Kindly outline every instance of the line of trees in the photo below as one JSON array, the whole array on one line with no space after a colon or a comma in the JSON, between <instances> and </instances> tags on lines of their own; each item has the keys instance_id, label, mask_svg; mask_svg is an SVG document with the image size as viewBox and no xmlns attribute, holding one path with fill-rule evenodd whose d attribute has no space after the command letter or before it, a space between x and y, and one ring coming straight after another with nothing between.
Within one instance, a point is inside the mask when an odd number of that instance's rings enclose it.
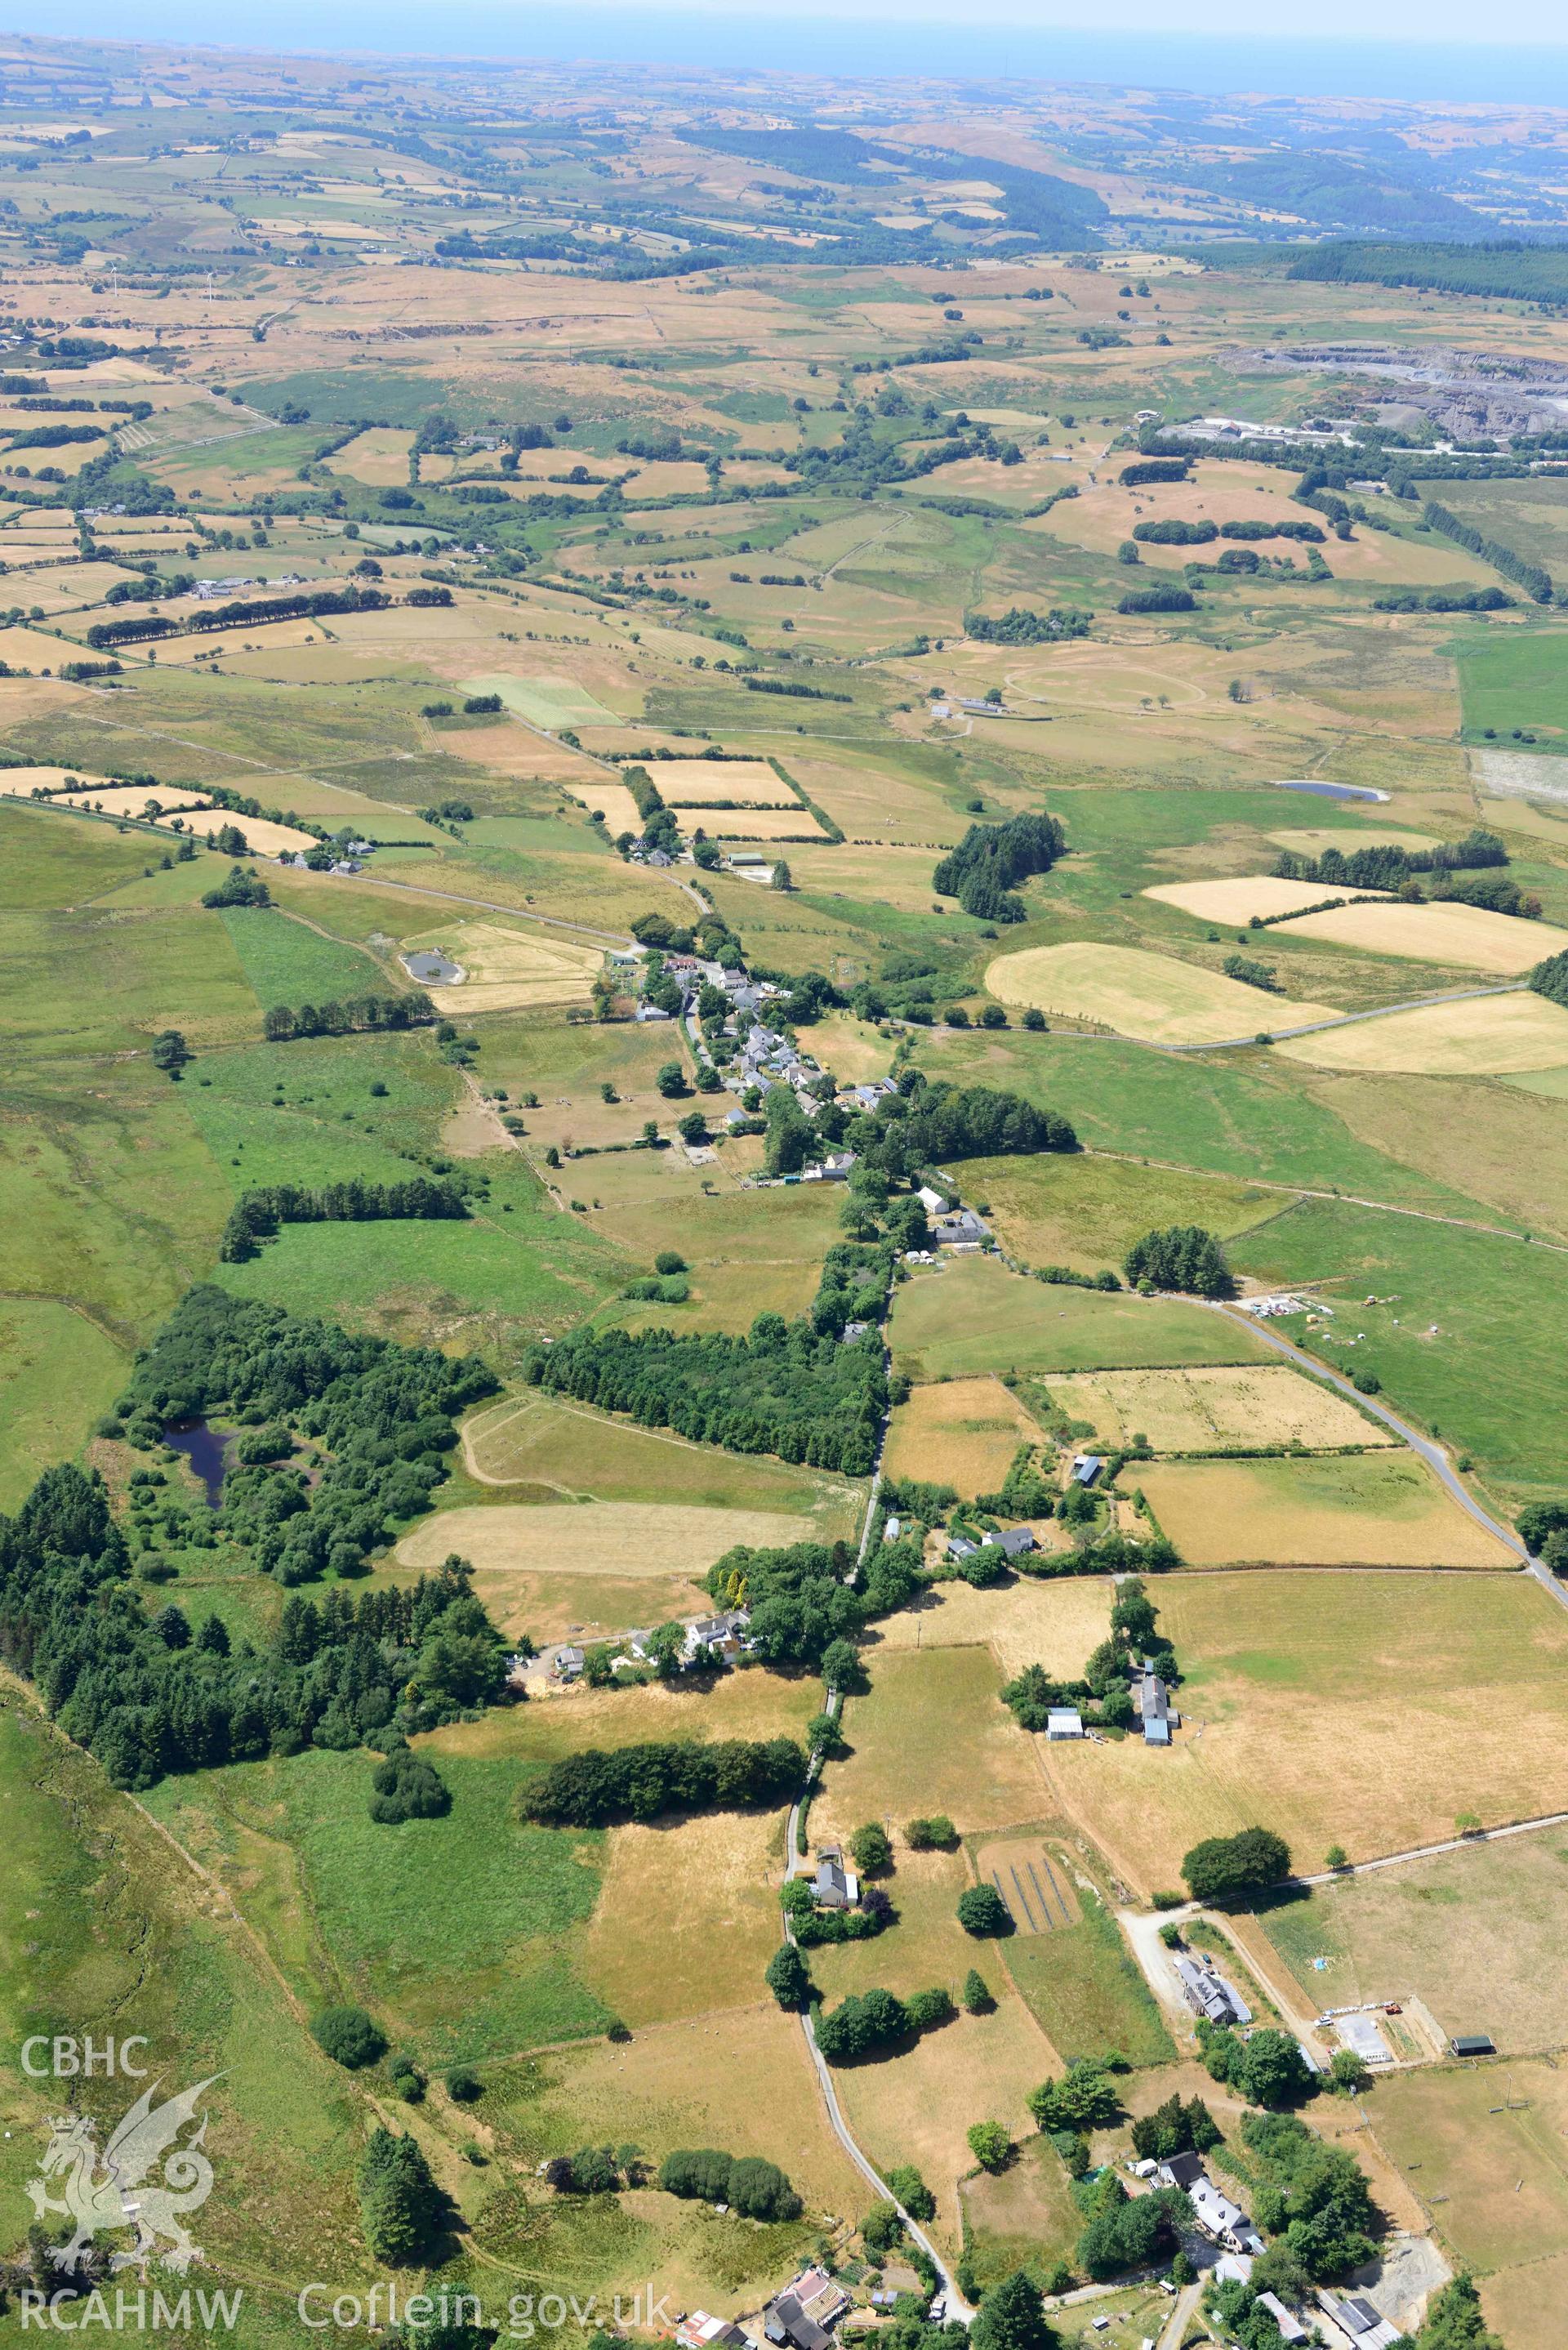
<instances>
[{"instance_id":1,"label":"line of trees","mask_svg":"<svg viewBox=\"0 0 1568 2350\"><path fill-rule=\"evenodd\" d=\"M1197 599L1188 588L1168 584L1128 591L1118 599L1117 610L1125 615L1189 611L1197 608Z\"/></svg>"},{"instance_id":2,"label":"line of trees","mask_svg":"<svg viewBox=\"0 0 1568 2350\"><path fill-rule=\"evenodd\" d=\"M451 1179L416 1176L384 1184L352 1177L313 1189L288 1184L255 1188L242 1194L225 1223L218 1252L223 1262L242 1263L257 1255L259 1242L275 1236L283 1223L467 1219L470 1211L462 1190Z\"/></svg>"},{"instance_id":3,"label":"line of trees","mask_svg":"<svg viewBox=\"0 0 1568 2350\"><path fill-rule=\"evenodd\" d=\"M799 2217L802 2202L784 2173L772 2163L756 2157L737 2158L718 2149L674 2149L664 2158L657 2178L659 2188L679 2197L727 2206L743 2216L765 2220L789 2220Z\"/></svg>"},{"instance_id":4,"label":"line of trees","mask_svg":"<svg viewBox=\"0 0 1568 2350\"><path fill-rule=\"evenodd\" d=\"M859 1994L849 1994L834 2010L818 2012L813 2029L818 2050L828 2062L836 2064L881 2053L929 2029L936 2028L952 2020L957 2012L950 1996L943 1987L916 1992L905 1999L877 1986Z\"/></svg>"},{"instance_id":5,"label":"line of trees","mask_svg":"<svg viewBox=\"0 0 1568 2350\"><path fill-rule=\"evenodd\" d=\"M1424 611L1438 613L1488 612L1513 608L1514 599L1495 586L1481 588L1463 589L1401 590L1374 598L1373 608L1382 611L1407 613Z\"/></svg>"},{"instance_id":6,"label":"line of trees","mask_svg":"<svg viewBox=\"0 0 1568 2350\"><path fill-rule=\"evenodd\" d=\"M1023 813L998 825L971 825L959 845L939 862L931 883L938 895L956 896L964 911L983 920L1014 922L1025 920L1026 909L1014 886L1030 876L1050 870L1065 847L1061 824L1049 815Z\"/></svg>"},{"instance_id":7,"label":"line of trees","mask_svg":"<svg viewBox=\"0 0 1568 2350\"><path fill-rule=\"evenodd\" d=\"M524 1817L540 1825L599 1827L619 1820L648 1821L670 1814L766 1806L792 1798L804 1785L807 1758L795 1740L781 1737L764 1741L735 1741L700 1744L683 1741L647 1742L611 1750L590 1748L559 1761L523 1791L519 1802Z\"/></svg>"},{"instance_id":8,"label":"line of trees","mask_svg":"<svg viewBox=\"0 0 1568 2350\"><path fill-rule=\"evenodd\" d=\"M1530 562L1511 548L1483 535L1449 510L1435 502L1427 502L1422 512L1426 525L1492 566L1521 588L1539 604L1550 604L1553 598L1553 585L1551 576L1542 567Z\"/></svg>"},{"instance_id":9,"label":"line of trees","mask_svg":"<svg viewBox=\"0 0 1568 2350\"><path fill-rule=\"evenodd\" d=\"M1272 869L1277 877L1334 887L1397 890L1413 875L1505 867L1509 860L1504 843L1498 835L1476 827L1456 842L1442 842L1430 848L1410 848L1393 843L1353 847L1348 851L1331 846L1315 858L1282 850Z\"/></svg>"},{"instance_id":10,"label":"line of trees","mask_svg":"<svg viewBox=\"0 0 1568 2350\"><path fill-rule=\"evenodd\" d=\"M347 587L339 589L323 589L285 598L237 599L216 607L205 607L182 620L164 614L141 613L119 621L94 623L87 631L87 643L95 650L110 646L179 634L192 634L297 618L312 618L387 608L394 599L384 591L371 588Z\"/></svg>"},{"instance_id":11,"label":"line of trees","mask_svg":"<svg viewBox=\"0 0 1568 2350\"><path fill-rule=\"evenodd\" d=\"M294 1041L365 1032L401 1031L433 1021L438 1015L430 996L421 991L406 991L394 993L371 993L341 1001L330 999L320 1004L275 1005L265 1014L264 1033L268 1042Z\"/></svg>"}]
</instances>

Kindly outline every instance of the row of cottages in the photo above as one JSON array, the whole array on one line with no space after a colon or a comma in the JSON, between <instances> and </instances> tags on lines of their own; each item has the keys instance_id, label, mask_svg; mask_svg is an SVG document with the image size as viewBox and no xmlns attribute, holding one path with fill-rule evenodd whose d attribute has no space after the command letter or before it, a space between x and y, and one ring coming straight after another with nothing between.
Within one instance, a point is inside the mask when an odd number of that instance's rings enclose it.
<instances>
[{"instance_id":1,"label":"row of cottages","mask_svg":"<svg viewBox=\"0 0 1568 2350\"><path fill-rule=\"evenodd\" d=\"M680 1661L682 1669L691 1669L701 1662L715 1656L732 1664L749 1651L746 1634L750 1619L748 1609L739 1608L693 1619L685 1625ZM631 1630L621 1638L611 1665L637 1665L649 1662L652 1628ZM586 1666L586 1650L573 1644L561 1646L555 1652L551 1671L562 1682L579 1679Z\"/></svg>"}]
</instances>

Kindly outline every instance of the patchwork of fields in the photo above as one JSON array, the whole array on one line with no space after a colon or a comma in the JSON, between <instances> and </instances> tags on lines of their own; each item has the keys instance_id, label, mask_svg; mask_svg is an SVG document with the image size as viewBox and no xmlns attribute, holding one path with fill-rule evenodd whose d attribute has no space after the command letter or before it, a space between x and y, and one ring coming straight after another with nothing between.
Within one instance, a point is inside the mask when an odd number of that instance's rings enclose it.
<instances>
[{"instance_id":1,"label":"patchwork of fields","mask_svg":"<svg viewBox=\"0 0 1568 2350\"><path fill-rule=\"evenodd\" d=\"M1290 136L1403 220L1453 175L1438 256L1480 273L1479 291L1292 274L1319 231L1252 99L1033 85L1004 111L982 93L815 77L33 46L0 93L0 260L15 372L0 402L0 2034L145 2033L159 2077L209 2092L222 2190L202 2213L202 2274L250 2295L235 2350L278 2350L304 2278L600 2297L649 2291L753 2328L807 2259L870 2294L935 2281L952 2315L1024 2273L1063 2346L1164 2337L1170 2247L1118 2267L1086 2230L1077 2146L1040 2132L1030 2094L1082 2059L1109 2067L1082 2164L1124 2169L1133 2117L1200 2095L1223 2133L1213 2175L1262 2203L1238 2085L1202 2064L1173 1991L1155 1898L1178 1893L1193 1846L1262 1827L1302 1877L1235 1918L1260 2010L1310 2036L1325 2007L1417 2002L1447 2034L1484 2032L1497 2065L1438 2046L1302 2121L1365 2167L1391 2230L1369 2290L1471 2268L1505 2350L1554 2350L1568 2278L1568 491L1511 437L1310 355L1334 342L1459 353L1481 406L1568 351L1548 232L1566 183L1555 118L1392 105L1353 140L1349 115L1302 99ZM914 2167L939 2267L864 2226L878 2189L849 2158L813 2064L812 2034L844 2000L917 2002L910 2026L834 2061L842 2126L883 2178ZM1500 153L1532 156L1540 298L1498 284L1497 246L1449 236ZM49 2096L17 2076L0 2143L0 2269L21 2275ZM756 2158L784 2174L765 2216L659 2186L677 2148ZM844 1936L781 1908L784 1877L847 1851L872 1900ZM378 2128L432 2189L425 2232L378 2235ZM1452 1478L1536 1553L1536 1575L1360 1396L1438 1447ZM1286 432L1265 463L1174 420L1232 411ZM68 2099L103 2143L120 2085L83 2077ZM1375 889L1285 877L1376 847ZM350 2064L323 2010L362 2009L377 2047ZM1168 1745L1145 1740L1151 1658L1169 1685ZM1002 1558L947 1539L1028 1526L1035 1547ZM921 1217L950 1200L980 1219L956 1252ZM775 1959L796 1931L804 2016Z\"/></svg>"}]
</instances>

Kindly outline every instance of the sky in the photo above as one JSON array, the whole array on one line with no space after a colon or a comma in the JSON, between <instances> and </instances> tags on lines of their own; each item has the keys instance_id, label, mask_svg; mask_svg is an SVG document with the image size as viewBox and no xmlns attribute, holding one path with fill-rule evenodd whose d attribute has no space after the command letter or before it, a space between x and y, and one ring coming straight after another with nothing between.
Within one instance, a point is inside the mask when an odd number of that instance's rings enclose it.
<instances>
[{"instance_id":1,"label":"sky","mask_svg":"<svg viewBox=\"0 0 1568 2350\"><path fill-rule=\"evenodd\" d=\"M1248 0L141 0L130 20L120 0L3 0L6 29L47 35L227 45L269 50L554 58L725 68L808 69L853 77L911 74L970 79L1119 82L1194 91L1538 103L1568 108L1568 26L1560 0L1494 0L1483 12L1461 0L1317 0L1289 20Z\"/></svg>"}]
</instances>

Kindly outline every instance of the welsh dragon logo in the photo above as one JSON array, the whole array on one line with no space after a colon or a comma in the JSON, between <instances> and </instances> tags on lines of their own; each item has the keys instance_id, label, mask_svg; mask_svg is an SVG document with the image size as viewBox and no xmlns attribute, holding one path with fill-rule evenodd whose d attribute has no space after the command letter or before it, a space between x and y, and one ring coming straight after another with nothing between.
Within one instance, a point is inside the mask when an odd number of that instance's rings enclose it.
<instances>
[{"instance_id":1,"label":"welsh dragon logo","mask_svg":"<svg viewBox=\"0 0 1568 2350\"><path fill-rule=\"evenodd\" d=\"M94 2236L103 2231L134 2229L137 2241L111 2255L111 2272L158 2258L176 2272L204 2257L184 2226L184 2215L199 2209L210 2194L214 2174L202 2147L207 2124L205 2113L190 2138L179 2144L180 2133L194 2118L200 2100L220 2075L213 2075L154 2108L151 2102L161 2084L153 2083L126 2113L99 2155L92 2119L75 2114L50 2117L51 2136L36 2178L26 2187L38 2220L57 2214L75 2224L69 2239L49 2248L50 2260L62 2272L75 2270ZM60 2196L50 2195L49 2184L62 2181ZM150 2177L161 2160L161 2180Z\"/></svg>"}]
</instances>

